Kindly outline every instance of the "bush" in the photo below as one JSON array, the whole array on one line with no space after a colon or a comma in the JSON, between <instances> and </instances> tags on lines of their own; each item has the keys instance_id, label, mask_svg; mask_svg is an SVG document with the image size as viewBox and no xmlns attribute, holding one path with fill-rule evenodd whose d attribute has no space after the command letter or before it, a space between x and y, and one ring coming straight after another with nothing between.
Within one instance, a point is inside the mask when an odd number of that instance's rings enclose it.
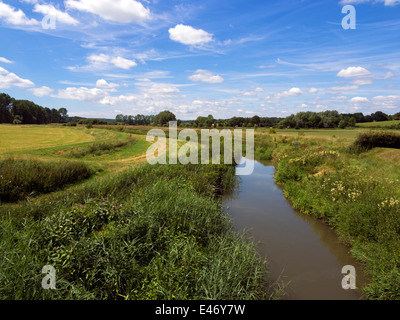
<instances>
[{"instance_id":1,"label":"bush","mask_svg":"<svg viewBox=\"0 0 400 320\"><path fill-rule=\"evenodd\" d=\"M84 163L80 162L67 161L51 162L32 160L18 160L10 158L5 160L0 161L0 201L11 202L17 201L29 196L33 196L42 193L48 193L59 189L65 185L78 182L88 178L92 175L92 171Z\"/></svg>"},{"instance_id":2,"label":"bush","mask_svg":"<svg viewBox=\"0 0 400 320\"><path fill-rule=\"evenodd\" d=\"M372 149L376 147L387 148L393 148L400 149L400 135L393 132L387 131L371 131L369 132L361 133L350 147L350 151L360 152L367 151Z\"/></svg>"}]
</instances>

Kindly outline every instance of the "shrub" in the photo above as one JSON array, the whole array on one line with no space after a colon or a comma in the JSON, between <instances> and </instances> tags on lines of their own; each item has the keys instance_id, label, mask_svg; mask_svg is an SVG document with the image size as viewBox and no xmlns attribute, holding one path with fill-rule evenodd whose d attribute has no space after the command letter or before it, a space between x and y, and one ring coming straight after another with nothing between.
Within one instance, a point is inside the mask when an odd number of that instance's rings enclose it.
<instances>
[{"instance_id":1,"label":"shrub","mask_svg":"<svg viewBox=\"0 0 400 320\"><path fill-rule=\"evenodd\" d=\"M371 131L369 132L361 133L350 147L351 151L359 152L366 151L370 150L376 147L389 148L395 148L400 149L400 135L393 132L387 131Z\"/></svg>"},{"instance_id":2,"label":"shrub","mask_svg":"<svg viewBox=\"0 0 400 320\"><path fill-rule=\"evenodd\" d=\"M67 161L49 162L34 160L18 160L10 158L5 160L0 161L0 201L11 202L17 201L29 196L36 195L42 193L48 193L56 190L68 184L79 182L91 176L92 172L88 166L81 162Z\"/></svg>"}]
</instances>

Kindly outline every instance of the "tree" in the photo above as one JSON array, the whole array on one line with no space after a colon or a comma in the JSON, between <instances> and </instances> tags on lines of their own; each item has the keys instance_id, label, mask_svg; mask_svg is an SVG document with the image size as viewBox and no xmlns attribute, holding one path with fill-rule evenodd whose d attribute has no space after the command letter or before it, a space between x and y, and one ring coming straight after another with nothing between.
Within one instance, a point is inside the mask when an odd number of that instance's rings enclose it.
<instances>
[{"instance_id":1,"label":"tree","mask_svg":"<svg viewBox=\"0 0 400 320\"><path fill-rule=\"evenodd\" d=\"M68 118L67 109L65 108L60 108L58 111L60 115L60 122L65 123L63 122L67 122Z\"/></svg>"},{"instance_id":2,"label":"tree","mask_svg":"<svg viewBox=\"0 0 400 320\"><path fill-rule=\"evenodd\" d=\"M12 106L12 98L7 94L3 93L1 94L0 95L0 123L11 123L12 118L10 113Z\"/></svg>"},{"instance_id":3,"label":"tree","mask_svg":"<svg viewBox=\"0 0 400 320\"><path fill-rule=\"evenodd\" d=\"M260 117L256 115L254 116L250 119L250 123L254 125L259 125L261 121Z\"/></svg>"},{"instance_id":4,"label":"tree","mask_svg":"<svg viewBox=\"0 0 400 320\"><path fill-rule=\"evenodd\" d=\"M388 115L380 111L378 111L376 112L371 114L372 121L387 121L389 119Z\"/></svg>"},{"instance_id":5,"label":"tree","mask_svg":"<svg viewBox=\"0 0 400 320\"><path fill-rule=\"evenodd\" d=\"M176 121L176 116L171 112L167 110L165 110L156 115L154 119L154 124L158 126L162 126L167 125L169 121Z\"/></svg>"}]
</instances>

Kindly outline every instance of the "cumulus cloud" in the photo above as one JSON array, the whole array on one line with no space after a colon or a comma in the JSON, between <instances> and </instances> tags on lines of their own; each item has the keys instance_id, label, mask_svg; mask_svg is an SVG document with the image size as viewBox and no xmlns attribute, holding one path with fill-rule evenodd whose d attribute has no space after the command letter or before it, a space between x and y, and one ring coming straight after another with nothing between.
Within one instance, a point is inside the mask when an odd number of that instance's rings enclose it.
<instances>
[{"instance_id":1,"label":"cumulus cloud","mask_svg":"<svg viewBox=\"0 0 400 320\"><path fill-rule=\"evenodd\" d=\"M104 79L99 79L96 83L96 87L101 88L108 89L112 89L117 87L120 85L113 83L109 83Z\"/></svg>"},{"instance_id":2,"label":"cumulus cloud","mask_svg":"<svg viewBox=\"0 0 400 320\"><path fill-rule=\"evenodd\" d=\"M6 69L0 67L0 88L3 89L7 89L15 86L16 87L30 87L35 86L33 82L27 79L20 78L20 77L13 73L8 72Z\"/></svg>"},{"instance_id":3,"label":"cumulus cloud","mask_svg":"<svg viewBox=\"0 0 400 320\"><path fill-rule=\"evenodd\" d=\"M193 75L189 76L189 78L190 80L198 82L198 81L208 83L222 83L224 80L224 78L219 75L216 75L211 72L212 71L198 69L198 70L195 71Z\"/></svg>"},{"instance_id":4,"label":"cumulus cloud","mask_svg":"<svg viewBox=\"0 0 400 320\"><path fill-rule=\"evenodd\" d=\"M348 101L356 103L365 102L369 102L369 99L365 97L354 97Z\"/></svg>"},{"instance_id":5,"label":"cumulus cloud","mask_svg":"<svg viewBox=\"0 0 400 320\"><path fill-rule=\"evenodd\" d=\"M318 89L316 88L310 88L308 91L309 93L314 94L318 93Z\"/></svg>"},{"instance_id":6,"label":"cumulus cloud","mask_svg":"<svg viewBox=\"0 0 400 320\"><path fill-rule=\"evenodd\" d=\"M128 70L133 67L137 67L137 63L133 60L127 59L120 56L114 56L108 55L101 53L103 54L92 54L86 58L89 63L88 65L81 67L74 66L72 67L68 67L68 69L73 71L88 70L102 70L112 68L112 67Z\"/></svg>"},{"instance_id":7,"label":"cumulus cloud","mask_svg":"<svg viewBox=\"0 0 400 320\"><path fill-rule=\"evenodd\" d=\"M140 2L133 0L65 0L65 6L69 9L73 9L94 14L108 21L124 23L139 23L151 19L151 14L149 9L144 7Z\"/></svg>"},{"instance_id":8,"label":"cumulus cloud","mask_svg":"<svg viewBox=\"0 0 400 320\"><path fill-rule=\"evenodd\" d=\"M359 67L348 67L347 69L343 69L336 75L339 77L348 78L363 77L371 75L371 73L366 69L362 67L358 66Z\"/></svg>"},{"instance_id":9,"label":"cumulus cloud","mask_svg":"<svg viewBox=\"0 0 400 320\"><path fill-rule=\"evenodd\" d=\"M49 4L35 4L33 11L34 12L42 13L44 15L48 15L55 18L57 22L75 26L79 24L79 21L70 16L68 13L60 11L61 10L56 9L53 5Z\"/></svg>"},{"instance_id":10,"label":"cumulus cloud","mask_svg":"<svg viewBox=\"0 0 400 320\"><path fill-rule=\"evenodd\" d=\"M196 29L190 26L179 24L174 27L168 30L171 40L187 45L191 45L193 46L198 45L202 45L207 43L213 41L213 35L201 29Z\"/></svg>"},{"instance_id":11,"label":"cumulus cloud","mask_svg":"<svg viewBox=\"0 0 400 320\"><path fill-rule=\"evenodd\" d=\"M304 93L300 90L302 89L296 88L294 87L287 91L284 91L276 94L275 97L276 99L280 99L286 97L302 95L300 94Z\"/></svg>"},{"instance_id":12,"label":"cumulus cloud","mask_svg":"<svg viewBox=\"0 0 400 320\"><path fill-rule=\"evenodd\" d=\"M36 96L41 97L45 96L49 96L54 90L46 86L43 86L38 88L34 88L28 89Z\"/></svg>"},{"instance_id":13,"label":"cumulus cloud","mask_svg":"<svg viewBox=\"0 0 400 320\"><path fill-rule=\"evenodd\" d=\"M36 20L27 18L25 14L21 9L17 9L11 6L0 1L0 17L2 20L3 18L6 23L14 25L20 25L24 26L31 25L37 25L40 23Z\"/></svg>"}]
</instances>

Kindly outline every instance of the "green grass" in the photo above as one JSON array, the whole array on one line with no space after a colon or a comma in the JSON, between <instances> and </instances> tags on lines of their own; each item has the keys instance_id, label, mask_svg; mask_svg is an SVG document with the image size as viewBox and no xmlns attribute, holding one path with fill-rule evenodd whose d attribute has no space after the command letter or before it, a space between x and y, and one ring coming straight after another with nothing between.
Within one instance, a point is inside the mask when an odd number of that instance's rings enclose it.
<instances>
[{"instance_id":1,"label":"green grass","mask_svg":"<svg viewBox=\"0 0 400 320\"><path fill-rule=\"evenodd\" d=\"M335 230L342 241L350 247L353 255L365 264L366 271L370 278L369 284L363 290L368 299L400 299L400 288L399 284L400 274L400 169L398 165L400 158L400 150L385 148L376 148L360 154L352 153L349 143L335 139L321 139L304 137L276 137L273 159L277 170L275 177L277 182L281 184L285 195L296 209L325 221ZM296 141L300 142L298 146L293 146Z\"/></svg>"},{"instance_id":2,"label":"green grass","mask_svg":"<svg viewBox=\"0 0 400 320\"><path fill-rule=\"evenodd\" d=\"M222 165L162 165L152 166L146 164L117 174L101 176L65 190L40 197L31 201L0 207L0 254L3 258L0 262L0 299L270 299L279 297L280 288L268 283L266 262L258 256L255 246L244 237L232 231L231 222L222 209L221 199L216 195L233 186L234 167ZM42 266L52 264L57 270L57 290L41 290Z\"/></svg>"},{"instance_id":3,"label":"green grass","mask_svg":"<svg viewBox=\"0 0 400 320\"><path fill-rule=\"evenodd\" d=\"M393 120L391 121L372 122L362 123L357 123L357 127L366 128L383 128L392 127L396 127L400 128L400 120Z\"/></svg>"},{"instance_id":4,"label":"green grass","mask_svg":"<svg viewBox=\"0 0 400 320\"><path fill-rule=\"evenodd\" d=\"M88 178L93 174L92 170L82 162L65 161L48 162L34 160L22 159L17 160L12 158L9 158L4 160L0 160L0 201L4 202L13 202L29 197L35 196L42 193L48 193L60 189L66 185L76 183Z\"/></svg>"}]
</instances>

